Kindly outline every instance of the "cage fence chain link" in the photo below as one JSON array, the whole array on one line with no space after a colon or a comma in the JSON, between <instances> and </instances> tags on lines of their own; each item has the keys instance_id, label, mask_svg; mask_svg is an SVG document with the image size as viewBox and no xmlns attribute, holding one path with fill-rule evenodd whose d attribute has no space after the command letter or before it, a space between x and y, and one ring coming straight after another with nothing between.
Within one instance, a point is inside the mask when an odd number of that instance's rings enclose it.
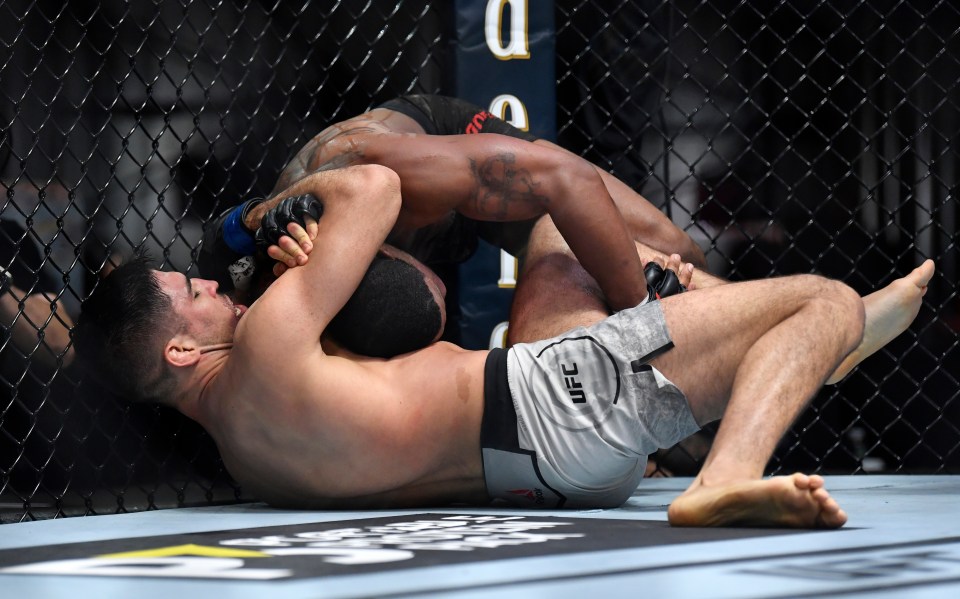
<instances>
[{"instance_id":1,"label":"cage fence chain link","mask_svg":"<svg viewBox=\"0 0 960 599\"><path fill-rule=\"evenodd\" d=\"M3 186L0 268L26 267L17 287L3 291L4 330L23 324L33 342L18 343L7 333L0 342L0 522L233 501L248 498L224 471L211 440L191 422L166 410L108 400L70 364L69 344L58 338L103 273L136 251L148 250L168 268L192 272L203 224L240 200L269 194L283 165L322 127L405 92L442 93L448 68L447 3L431 0L282 3L193 1L178 3L96 3L43 0L0 0L0 176ZM831 3L803 0L729 2L712 0L556 0L558 133L560 143L611 171L658 205L706 251L710 271L733 280L811 271L837 277L867 295L931 257L939 267L915 325L839 384L823 390L785 438L770 465L770 473L798 469L827 472L960 472L960 318L957 198L960 149L954 131L960 111L960 11L953 3L887 0ZM692 474L709 448L713 427L656 457L657 474ZM39 310L27 300L45 291Z\"/></svg>"}]
</instances>

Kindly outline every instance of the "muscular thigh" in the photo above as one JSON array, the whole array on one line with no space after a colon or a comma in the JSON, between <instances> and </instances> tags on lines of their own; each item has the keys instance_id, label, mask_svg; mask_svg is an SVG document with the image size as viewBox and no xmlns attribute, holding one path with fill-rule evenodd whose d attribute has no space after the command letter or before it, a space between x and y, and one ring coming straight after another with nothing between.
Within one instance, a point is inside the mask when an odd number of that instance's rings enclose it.
<instances>
[{"instance_id":1,"label":"muscular thigh","mask_svg":"<svg viewBox=\"0 0 960 599\"><path fill-rule=\"evenodd\" d=\"M558 253L539 258L536 263L525 268L518 282L511 307L508 343L529 342L554 337L577 326L589 326L609 316L608 309L595 282L580 266L572 256Z\"/></svg>"},{"instance_id":2,"label":"muscular thigh","mask_svg":"<svg viewBox=\"0 0 960 599\"><path fill-rule=\"evenodd\" d=\"M727 400L738 368L746 353L759 338L781 322L799 310L803 303L815 293L823 293L823 278L809 276L794 276L738 283L693 291L661 300L665 318L675 347L653 360L652 364L686 394L698 419L704 414L722 413L722 406Z\"/></svg>"}]
</instances>

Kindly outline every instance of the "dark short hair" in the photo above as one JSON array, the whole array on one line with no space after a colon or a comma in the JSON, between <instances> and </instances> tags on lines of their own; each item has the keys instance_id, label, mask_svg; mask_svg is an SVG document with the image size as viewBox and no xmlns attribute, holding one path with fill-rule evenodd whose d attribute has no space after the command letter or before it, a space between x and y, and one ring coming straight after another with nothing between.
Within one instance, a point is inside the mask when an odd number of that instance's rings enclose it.
<instances>
[{"instance_id":1,"label":"dark short hair","mask_svg":"<svg viewBox=\"0 0 960 599\"><path fill-rule=\"evenodd\" d=\"M436 338L442 325L441 309L426 283L423 273L413 266L401 260L378 255L371 264L354 294L329 325L327 331L339 343L352 352L367 356L388 358L425 347Z\"/></svg>"},{"instance_id":2,"label":"dark short hair","mask_svg":"<svg viewBox=\"0 0 960 599\"><path fill-rule=\"evenodd\" d=\"M147 255L140 255L118 267L99 283L93 292L84 302L72 336L78 359L95 381L121 396L132 401L155 401L163 403L171 387L171 382L163 376L166 371L162 359L162 348L172 330L180 325L174 314L171 299L161 290Z\"/></svg>"}]
</instances>

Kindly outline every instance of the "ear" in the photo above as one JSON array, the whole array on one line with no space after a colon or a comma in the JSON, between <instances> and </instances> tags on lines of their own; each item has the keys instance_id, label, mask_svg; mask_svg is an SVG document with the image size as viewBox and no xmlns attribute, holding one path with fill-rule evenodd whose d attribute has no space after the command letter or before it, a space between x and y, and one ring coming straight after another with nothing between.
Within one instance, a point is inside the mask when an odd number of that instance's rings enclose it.
<instances>
[{"instance_id":1,"label":"ear","mask_svg":"<svg viewBox=\"0 0 960 599\"><path fill-rule=\"evenodd\" d=\"M200 359L201 353L198 346L192 337L180 334L168 341L164 349L164 358L170 364L176 367L184 367L193 365Z\"/></svg>"}]
</instances>

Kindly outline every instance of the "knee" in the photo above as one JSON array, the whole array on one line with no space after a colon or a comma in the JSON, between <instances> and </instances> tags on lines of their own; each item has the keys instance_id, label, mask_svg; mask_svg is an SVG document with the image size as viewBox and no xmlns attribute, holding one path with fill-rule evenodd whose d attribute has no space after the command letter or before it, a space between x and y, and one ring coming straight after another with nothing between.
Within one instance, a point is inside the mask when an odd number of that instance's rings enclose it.
<instances>
[{"instance_id":1,"label":"knee","mask_svg":"<svg viewBox=\"0 0 960 599\"><path fill-rule=\"evenodd\" d=\"M534 284L538 287L565 286L572 283L581 286L595 286L596 284L572 255L562 251L530 254L524 262L520 279L525 285Z\"/></svg>"},{"instance_id":2,"label":"knee","mask_svg":"<svg viewBox=\"0 0 960 599\"><path fill-rule=\"evenodd\" d=\"M544 215L535 223L530 233L524 257L525 261L537 262L540 258L554 254L566 254L572 257L573 253L557 229L549 215Z\"/></svg>"},{"instance_id":3,"label":"knee","mask_svg":"<svg viewBox=\"0 0 960 599\"><path fill-rule=\"evenodd\" d=\"M865 315L863 301L859 294L850 287L842 282L813 275L808 275L812 281L811 286L814 290L812 299L823 306L828 318L827 322L839 332L844 334L847 344L851 349L861 342L864 329Z\"/></svg>"}]
</instances>

